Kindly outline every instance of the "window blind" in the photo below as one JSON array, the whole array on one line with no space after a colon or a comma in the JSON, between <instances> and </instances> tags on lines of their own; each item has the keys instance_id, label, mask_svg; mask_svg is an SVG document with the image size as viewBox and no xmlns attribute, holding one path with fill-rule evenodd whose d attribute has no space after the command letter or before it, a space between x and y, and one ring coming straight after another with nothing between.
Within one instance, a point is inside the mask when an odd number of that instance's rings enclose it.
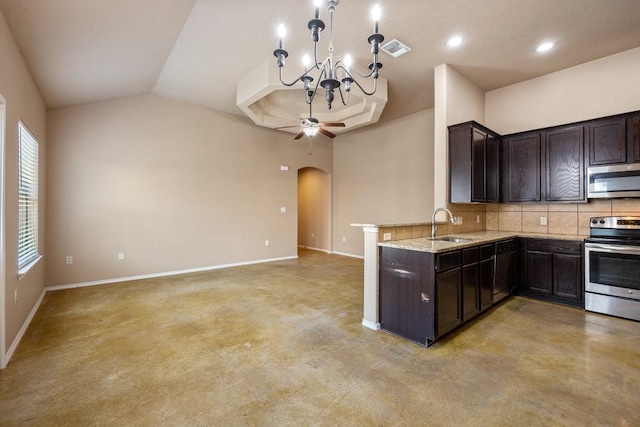
<instances>
[{"instance_id":1,"label":"window blind","mask_svg":"<svg viewBox=\"0 0 640 427\"><path fill-rule=\"evenodd\" d=\"M21 269L29 264L39 257L38 244L38 142L22 122L19 122L19 219L18 242L18 269Z\"/></svg>"}]
</instances>

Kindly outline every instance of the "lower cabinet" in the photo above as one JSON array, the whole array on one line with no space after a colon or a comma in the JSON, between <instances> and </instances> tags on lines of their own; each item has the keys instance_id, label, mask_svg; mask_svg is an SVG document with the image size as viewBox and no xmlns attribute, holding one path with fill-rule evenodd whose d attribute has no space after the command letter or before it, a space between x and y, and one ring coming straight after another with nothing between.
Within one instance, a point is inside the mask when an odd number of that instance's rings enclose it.
<instances>
[{"instance_id":1,"label":"lower cabinet","mask_svg":"<svg viewBox=\"0 0 640 427\"><path fill-rule=\"evenodd\" d=\"M523 240L522 264L520 293L531 297L575 306L584 307L584 262L582 242L547 239L536 239L528 238Z\"/></svg>"},{"instance_id":2,"label":"lower cabinet","mask_svg":"<svg viewBox=\"0 0 640 427\"><path fill-rule=\"evenodd\" d=\"M492 243L438 254L382 246L379 248L380 320L381 328L423 345L430 345L441 337L490 307L494 304L494 296L496 261L496 244ZM511 282L506 288L511 290Z\"/></svg>"}]
</instances>

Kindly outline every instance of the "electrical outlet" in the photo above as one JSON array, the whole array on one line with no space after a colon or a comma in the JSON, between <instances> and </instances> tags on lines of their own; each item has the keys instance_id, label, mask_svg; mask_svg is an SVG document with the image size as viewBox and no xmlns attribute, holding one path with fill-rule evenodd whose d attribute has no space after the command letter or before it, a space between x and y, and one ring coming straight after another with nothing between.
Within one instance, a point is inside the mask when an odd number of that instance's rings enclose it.
<instances>
[{"instance_id":1,"label":"electrical outlet","mask_svg":"<svg viewBox=\"0 0 640 427\"><path fill-rule=\"evenodd\" d=\"M18 291L19 290L15 289L14 294L14 304L18 303L17 302L18 296Z\"/></svg>"},{"instance_id":2,"label":"electrical outlet","mask_svg":"<svg viewBox=\"0 0 640 427\"><path fill-rule=\"evenodd\" d=\"M541 217L540 218L540 225L547 225L547 217L543 217L545 216Z\"/></svg>"},{"instance_id":3,"label":"electrical outlet","mask_svg":"<svg viewBox=\"0 0 640 427\"><path fill-rule=\"evenodd\" d=\"M315 237L315 233L312 233L311 236L312 239L316 238Z\"/></svg>"},{"instance_id":4,"label":"electrical outlet","mask_svg":"<svg viewBox=\"0 0 640 427\"><path fill-rule=\"evenodd\" d=\"M459 216L458 217L454 217L454 225L458 225L458 226L463 224L463 217Z\"/></svg>"},{"instance_id":5,"label":"electrical outlet","mask_svg":"<svg viewBox=\"0 0 640 427\"><path fill-rule=\"evenodd\" d=\"M480 221L480 215L476 215L476 222L479 223L480 223L481 219Z\"/></svg>"},{"instance_id":6,"label":"electrical outlet","mask_svg":"<svg viewBox=\"0 0 640 427\"><path fill-rule=\"evenodd\" d=\"M286 211L286 206L285 208L284 206L280 208L280 212L283 213L287 212Z\"/></svg>"},{"instance_id":7,"label":"electrical outlet","mask_svg":"<svg viewBox=\"0 0 640 427\"><path fill-rule=\"evenodd\" d=\"M385 240L386 241L391 240L391 233L384 233L383 236L383 240Z\"/></svg>"},{"instance_id":8,"label":"electrical outlet","mask_svg":"<svg viewBox=\"0 0 640 427\"><path fill-rule=\"evenodd\" d=\"M269 240L265 240L265 246L269 246L270 243Z\"/></svg>"},{"instance_id":9,"label":"electrical outlet","mask_svg":"<svg viewBox=\"0 0 640 427\"><path fill-rule=\"evenodd\" d=\"M346 237L344 236L343 235L342 240L343 243L346 242Z\"/></svg>"},{"instance_id":10,"label":"electrical outlet","mask_svg":"<svg viewBox=\"0 0 640 427\"><path fill-rule=\"evenodd\" d=\"M68 266L69 265L73 264L73 256L66 256L65 258L65 262Z\"/></svg>"},{"instance_id":11,"label":"electrical outlet","mask_svg":"<svg viewBox=\"0 0 640 427\"><path fill-rule=\"evenodd\" d=\"M125 258L125 253L123 252L119 252L117 256L118 260L124 260Z\"/></svg>"}]
</instances>

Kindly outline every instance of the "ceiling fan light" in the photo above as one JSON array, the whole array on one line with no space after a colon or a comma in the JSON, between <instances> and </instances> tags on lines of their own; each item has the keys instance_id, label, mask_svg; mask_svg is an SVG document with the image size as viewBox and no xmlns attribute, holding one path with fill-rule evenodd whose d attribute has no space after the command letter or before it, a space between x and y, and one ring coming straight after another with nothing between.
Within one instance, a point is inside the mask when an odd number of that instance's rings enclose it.
<instances>
[{"instance_id":1,"label":"ceiling fan light","mask_svg":"<svg viewBox=\"0 0 640 427\"><path fill-rule=\"evenodd\" d=\"M307 136L311 137L315 136L318 132L319 131L319 127L317 126L310 126L304 128L303 131Z\"/></svg>"}]
</instances>

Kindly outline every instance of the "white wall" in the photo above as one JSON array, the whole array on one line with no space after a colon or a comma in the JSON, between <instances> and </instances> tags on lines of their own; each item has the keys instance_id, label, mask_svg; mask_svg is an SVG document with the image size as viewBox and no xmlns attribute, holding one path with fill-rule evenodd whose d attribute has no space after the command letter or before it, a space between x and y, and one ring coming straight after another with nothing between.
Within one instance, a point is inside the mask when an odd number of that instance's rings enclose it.
<instances>
[{"instance_id":1,"label":"white wall","mask_svg":"<svg viewBox=\"0 0 640 427\"><path fill-rule=\"evenodd\" d=\"M424 222L429 218L433 209L433 110L427 110L415 114L337 137L334 141L334 160L333 189L334 199L333 230L334 252L363 256L364 239L362 229L349 225L354 223L385 224L403 222Z\"/></svg>"},{"instance_id":2,"label":"white wall","mask_svg":"<svg viewBox=\"0 0 640 427\"><path fill-rule=\"evenodd\" d=\"M586 63L537 78L488 92L485 98L485 108L486 126L499 133L506 134L552 126L638 110L640 110L640 47Z\"/></svg>"}]
</instances>

